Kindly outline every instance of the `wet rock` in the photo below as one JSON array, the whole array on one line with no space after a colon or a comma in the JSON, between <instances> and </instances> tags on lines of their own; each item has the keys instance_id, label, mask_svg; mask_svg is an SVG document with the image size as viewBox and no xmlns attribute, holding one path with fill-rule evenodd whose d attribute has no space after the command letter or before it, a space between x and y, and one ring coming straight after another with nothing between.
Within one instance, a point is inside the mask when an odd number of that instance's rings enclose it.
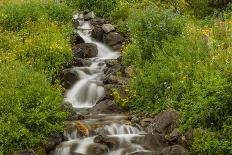
<instances>
[{"instance_id":1,"label":"wet rock","mask_svg":"<svg viewBox=\"0 0 232 155\"><path fill-rule=\"evenodd\" d=\"M105 25L106 21L106 20L102 18L95 18L90 21L91 25L95 26L96 27L100 27L101 28L104 23Z\"/></svg>"},{"instance_id":2,"label":"wet rock","mask_svg":"<svg viewBox=\"0 0 232 155\"><path fill-rule=\"evenodd\" d=\"M116 32L111 32L109 33L104 35L103 40L103 42L110 46L113 46L120 43L123 43L124 37L120 34Z\"/></svg>"},{"instance_id":3,"label":"wet rock","mask_svg":"<svg viewBox=\"0 0 232 155\"><path fill-rule=\"evenodd\" d=\"M133 116L131 120L132 123L139 123L140 121L140 120L137 116Z\"/></svg>"},{"instance_id":4,"label":"wet rock","mask_svg":"<svg viewBox=\"0 0 232 155\"><path fill-rule=\"evenodd\" d=\"M189 155L191 154L187 151L189 150L187 150L183 147L179 145L175 145L167 147L162 150L161 155Z\"/></svg>"},{"instance_id":5,"label":"wet rock","mask_svg":"<svg viewBox=\"0 0 232 155\"><path fill-rule=\"evenodd\" d=\"M77 120L75 125L78 133L80 133L81 136L84 137L89 135L89 129L84 125L86 124L81 123L83 122L78 121Z\"/></svg>"},{"instance_id":6,"label":"wet rock","mask_svg":"<svg viewBox=\"0 0 232 155\"><path fill-rule=\"evenodd\" d=\"M176 126L177 126L177 122L179 118L179 114L176 110L172 109L167 109L169 110L164 111L157 115L150 125L147 128L148 133L153 133L157 132L159 133L168 134L172 131L173 131Z\"/></svg>"},{"instance_id":7,"label":"wet rock","mask_svg":"<svg viewBox=\"0 0 232 155\"><path fill-rule=\"evenodd\" d=\"M76 72L71 69L64 69L60 74L59 78L61 83L63 83L64 87L64 88L68 89L73 85L79 80L79 78Z\"/></svg>"},{"instance_id":8,"label":"wet rock","mask_svg":"<svg viewBox=\"0 0 232 155\"><path fill-rule=\"evenodd\" d=\"M147 148L153 151L160 151L164 148L168 146L167 144L167 140L165 139L164 135L158 134L159 133L155 133L153 134L149 134L145 135L143 144L145 148Z\"/></svg>"},{"instance_id":9,"label":"wet rock","mask_svg":"<svg viewBox=\"0 0 232 155\"><path fill-rule=\"evenodd\" d=\"M84 15L84 19L87 20L94 19L95 17L95 13L92 11Z\"/></svg>"},{"instance_id":10,"label":"wet rock","mask_svg":"<svg viewBox=\"0 0 232 155\"><path fill-rule=\"evenodd\" d=\"M65 102L62 102L61 107L61 111L73 111L74 110L71 103L67 101L63 101Z\"/></svg>"},{"instance_id":11,"label":"wet rock","mask_svg":"<svg viewBox=\"0 0 232 155\"><path fill-rule=\"evenodd\" d=\"M120 141L117 137L111 137L99 135L95 137L94 142L96 143L100 143L105 145L111 150L115 150L119 147Z\"/></svg>"},{"instance_id":12,"label":"wet rock","mask_svg":"<svg viewBox=\"0 0 232 155\"><path fill-rule=\"evenodd\" d=\"M127 155L160 155L158 153L152 152L138 151L136 152L130 153Z\"/></svg>"},{"instance_id":13,"label":"wet rock","mask_svg":"<svg viewBox=\"0 0 232 155\"><path fill-rule=\"evenodd\" d=\"M54 150L56 147L58 145L62 142L66 140L66 138L62 135L64 134L60 133L54 132L55 133L51 133L48 137L48 141L45 147L46 152L49 153L49 152Z\"/></svg>"},{"instance_id":14,"label":"wet rock","mask_svg":"<svg viewBox=\"0 0 232 155\"><path fill-rule=\"evenodd\" d=\"M120 72L124 69L123 66L119 63L118 63L114 65L109 67L107 66L105 70L104 71L105 74L107 75L111 74L116 75L118 73L122 73ZM105 64L107 65L109 64Z\"/></svg>"},{"instance_id":15,"label":"wet rock","mask_svg":"<svg viewBox=\"0 0 232 155\"><path fill-rule=\"evenodd\" d=\"M110 47L115 51L121 51L122 49L122 43L119 43Z\"/></svg>"},{"instance_id":16,"label":"wet rock","mask_svg":"<svg viewBox=\"0 0 232 155\"><path fill-rule=\"evenodd\" d=\"M104 100L95 105L90 111L90 113L95 114L108 114L117 113L121 113L123 111L114 101L107 99L108 100Z\"/></svg>"},{"instance_id":17,"label":"wet rock","mask_svg":"<svg viewBox=\"0 0 232 155\"><path fill-rule=\"evenodd\" d=\"M72 65L75 66L79 67L90 66L91 65L91 61L89 59L75 58L74 57L74 61Z\"/></svg>"},{"instance_id":18,"label":"wet rock","mask_svg":"<svg viewBox=\"0 0 232 155\"><path fill-rule=\"evenodd\" d=\"M74 33L76 34L73 34L73 44L78 44L85 43L84 39L78 34Z\"/></svg>"},{"instance_id":19,"label":"wet rock","mask_svg":"<svg viewBox=\"0 0 232 155\"><path fill-rule=\"evenodd\" d=\"M78 114L75 112L73 113L71 113L68 117L68 121L72 121L81 120L85 119L85 116L80 114Z\"/></svg>"},{"instance_id":20,"label":"wet rock","mask_svg":"<svg viewBox=\"0 0 232 155\"><path fill-rule=\"evenodd\" d=\"M181 136L181 132L177 129L174 129L169 136L168 139L171 143L176 143Z\"/></svg>"},{"instance_id":21,"label":"wet rock","mask_svg":"<svg viewBox=\"0 0 232 155\"><path fill-rule=\"evenodd\" d=\"M124 85L128 84L129 79L128 78L120 77L121 76L108 75L108 77L107 75L103 81L103 84L117 84Z\"/></svg>"},{"instance_id":22,"label":"wet rock","mask_svg":"<svg viewBox=\"0 0 232 155\"><path fill-rule=\"evenodd\" d=\"M146 118L142 120L141 119L140 123L142 127L147 127L152 121L152 119L150 118Z\"/></svg>"},{"instance_id":23,"label":"wet rock","mask_svg":"<svg viewBox=\"0 0 232 155\"><path fill-rule=\"evenodd\" d=\"M23 150L17 151L11 154L12 155L36 155L36 153L31 149L25 149L27 150Z\"/></svg>"},{"instance_id":24,"label":"wet rock","mask_svg":"<svg viewBox=\"0 0 232 155\"><path fill-rule=\"evenodd\" d=\"M94 144L89 145L87 149L87 154L85 155L107 155L108 153L108 149L106 145L101 144L97 143L92 143Z\"/></svg>"},{"instance_id":25,"label":"wet rock","mask_svg":"<svg viewBox=\"0 0 232 155\"><path fill-rule=\"evenodd\" d=\"M102 42L103 41L103 37L104 33L102 29L103 28L96 27L92 30L91 34L92 38L96 39L98 41Z\"/></svg>"},{"instance_id":26,"label":"wet rock","mask_svg":"<svg viewBox=\"0 0 232 155\"><path fill-rule=\"evenodd\" d=\"M111 32L115 30L115 27L113 25L109 24L104 24L102 25L102 29L103 29L105 33L107 33Z\"/></svg>"},{"instance_id":27,"label":"wet rock","mask_svg":"<svg viewBox=\"0 0 232 155\"><path fill-rule=\"evenodd\" d=\"M92 58L97 56L98 52L97 45L96 45L92 43L81 43L83 44L79 44L74 47L74 52L73 50L74 57L81 58Z\"/></svg>"},{"instance_id":28,"label":"wet rock","mask_svg":"<svg viewBox=\"0 0 232 155\"><path fill-rule=\"evenodd\" d=\"M131 139L131 143L142 145L144 141L144 136L136 136L138 137L134 137Z\"/></svg>"}]
</instances>

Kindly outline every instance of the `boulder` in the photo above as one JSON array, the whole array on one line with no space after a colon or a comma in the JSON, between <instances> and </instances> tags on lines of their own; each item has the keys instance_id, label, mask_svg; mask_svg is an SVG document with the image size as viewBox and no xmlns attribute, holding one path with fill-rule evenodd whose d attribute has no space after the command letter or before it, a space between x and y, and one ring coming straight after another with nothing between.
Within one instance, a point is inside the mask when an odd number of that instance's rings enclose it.
<instances>
[{"instance_id":1,"label":"boulder","mask_svg":"<svg viewBox=\"0 0 232 155\"><path fill-rule=\"evenodd\" d=\"M115 30L115 27L113 25L109 24L104 24L102 25L102 29L103 29L105 33L107 33L111 32Z\"/></svg>"},{"instance_id":2,"label":"boulder","mask_svg":"<svg viewBox=\"0 0 232 155\"><path fill-rule=\"evenodd\" d=\"M115 150L119 147L120 141L117 137L111 137L99 135L95 137L94 140L95 143L98 143L106 145L110 150Z\"/></svg>"},{"instance_id":3,"label":"boulder","mask_svg":"<svg viewBox=\"0 0 232 155\"><path fill-rule=\"evenodd\" d=\"M122 35L116 32L111 32L109 33L104 35L103 38L103 42L108 45L110 46L114 46L115 45L123 42L124 38Z\"/></svg>"},{"instance_id":4,"label":"boulder","mask_svg":"<svg viewBox=\"0 0 232 155\"><path fill-rule=\"evenodd\" d=\"M105 74L107 75L112 74L116 75L117 73L121 73L124 68L123 67L120 63L117 63L117 64L110 66L109 67L107 63L106 66L108 67L105 68L104 73Z\"/></svg>"},{"instance_id":5,"label":"boulder","mask_svg":"<svg viewBox=\"0 0 232 155\"><path fill-rule=\"evenodd\" d=\"M138 151L135 152L127 154L128 155L160 155L158 153L152 152Z\"/></svg>"},{"instance_id":6,"label":"boulder","mask_svg":"<svg viewBox=\"0 0 232 155\"><path fill-rule=\"evenodd\" d=\"M106 20L102 18L95 18L91 20L90 23L92 25L96 27L102 27L102 25L106 23Z\"/></svg>"},{"instance_id":7,"label":"boulder","mask_svg":"<svg viewBox=\"0 0 232 155\"><path fill-rule=\"evenodd\" d=\"M98 52L97 45L96 45L92 43L82 43L80 44L79 44L74 47L74 52L73 50L74 57L81 58L92 58L97 56Z\"/></svg>"},{"instance_id":8,"label":"boulder","mask_svg":"<svg viewBox=\"0 0 232 155\"><path fill-rule=\"evenodd\" d=\"M142 119L140 122L141 126L143 127L147 127L152 121L152 119L150 118L144 118L146 119Z\"/></svg>"},{"instance_id":9,"label":"boulder","mask_svg":"<svg viewBox=\"0 0 232 155\"><path fill-rule=\"evenodd\" d=\"M94 19L95 17L95 13L92 11L84 15L84 19L87 20Z\"/></svg>"},{"instance_id":10,"label":"boulder","mask_svg":"<svg viewBox=\"0 0 232 155\"><path fill-rule=\"evenodd\" d=\"M121 51L122 49L122 43L119 43L110 47L115 51Z\"/></svg>"},{"instance_id":11,"label":"boulder","mask_svg":"<svg viewBox=\"0 0 232 155\"><path fill-rule=\"evenodd\" d=\"M78 44L85 43L84 39L78 34L74 33L73 36L73 44Z\"/></svg>"},{"instance_id":12,"label":"boulder","mask_svg":"<svg viewBox=\"0 0 232 155\"><path fill-rule=\"evenodd\" d=\"M189 150L187 150L183 147L179 145L172 145L174 146L170 146L165 148L161 151L161 155L189 155L191 154L187 151Z\"/></svg>"},{"instance_id":13,"label":"boulder","mask_svg":"<svg viewBox=\"0 0 232 155\"><path fill-rule=\"evenodd\" d=\"M31 149L25 149L27 150L23 150L17 151L12 153L11 155L36 155L36 153Z\"/></svg>"},{"instance_id":14,"label":"boulder","mask_svg":"<svg viewBox=\"0 0 232 155\"><path fill-rule=\"evenodd\" d=\"M122 86L124 85L109 84L108 84L104 86L105 90L105 97L111 99L113 99L114 98L113 93L116 92L117 92L122 99L125 99L127 96L127 92L126 92L124 87Z\"/></svg>"},{"instance_id":15,"label":"boulder","mask_svg":"<svg viewBox=\"0 0 232 155\"><path fill-rule=\"evenodd\" d=\"M177 143L179 138L181 137L181 133L178 129L174 129L170 134L168 138L168 140L172 143Z\"/></svg>"},{"instance_id":16,"label":"boulder","mask_svg":"<svg viewBox=\"0 0 232 155\"><path fill-rule=\"evenodd\" d=\"M97 143L92 143L94 144L89 145L87 149L87 154L85 155L107 155L108 153L108 147L105 145Z\"/></svg>"},{"instance_id":17,"label":"boulder","mask_svg":"<svg viewBox=\"0 0 232 155\"><path fill-rule=\"evenodd\" d=\"M168 143L164 136L164 135L157 133L153 133L155 134L147 134L145 135L143 145L144 147L149 149L153 151L160 151L164 148L168 146Z\"/></svg>"},{"instance_id":18,"label":"boulder","mask_svg":"<svg viewBox=\"0 0 232 155\"><path fill-rule=\"evenodd\" d=\"M91 61L88 59L76 58L75 57L72 65L75 66L79 67L90 66L91 65Z\"/></svg>"},{"instance_id":19,"label":"boulder","mask_svg":"<svg viewBox=\"0 0 232 155\"><path fill-rule=\"evenodd\" d=\"M103 28L98 27L94 27L94 28L91 33L92 38L96 39L98 41L102 42L103 41L103 37L104 33L102 29Z\"/></svg>"},{"instance_id":20,"label":"boulder","mask_svg":"<svg viewBox=\"0 0 232 155\"><path fill-rule=\"evenodd\" d=\"M90 113L95 114L104 114L102 113L106 114L119 113L121 113L123 111L114 101L107 99L105 100L104 100L95 105L90 111Z\"/></svg>"},{"instance_id":21,"label":"boulder","mask_svg":"<svg viewBox=\"0 0 232 155\"><path fill-rule=\"evenodd\" d=\"M129 79L127 78L116 76L112 75L108 75L108 77L107 75L103 81L103 84L117 84L124 85L128 84Z\"/></svg>"},{"instance_id":22,"label":"boulder","mask_svg":"<svg viewBox=\"0 0 232 155\"><path fill-rule=\"evenodd\" d=\"M162 112L157 115L152 122L147 128L148 133L153 133L157 132L159 133L168 134L174 130L176 128L179 117L179 112L173 109L169 109L167 110Z\"/></svg>"},{"instance_id":23,"label":"boulder","mask_svg":"<svg viewBox=\"0 0 232 155\"><path fill-rule=\"evenodd\" d=\"M64 87L64 88L68 89L76 83L79 79L79 78L76 72L69 68L70 69L65 69L60 73L59 78L61 83L63 83Z\"/></svg>"},{"instance_id":24,"label":"boulder","mask_svg":"<svg viewBox=\"0 0 232 155\"><path fill-rule=\"evenodd\" d=\"M62 142L66 140L66 138L62 135L64 134L60 133L54 132L55 133L51 133L48 137L48 141L45 147L46 152L49 153L51 151L55 150L56 146L60 144Z\"/></svg>"},{"instance_id":25,"label":"boulder","mask_svg":"<svg viewBox=\"0 0 232 155\"><path fill-rule=\"evenodd\" d=\"M89 130L86 125L79 121L78 122L77 120L75 125L78 133L80 133L81 136L84 137L89 135Z\"/></svg>"}]
</instances>

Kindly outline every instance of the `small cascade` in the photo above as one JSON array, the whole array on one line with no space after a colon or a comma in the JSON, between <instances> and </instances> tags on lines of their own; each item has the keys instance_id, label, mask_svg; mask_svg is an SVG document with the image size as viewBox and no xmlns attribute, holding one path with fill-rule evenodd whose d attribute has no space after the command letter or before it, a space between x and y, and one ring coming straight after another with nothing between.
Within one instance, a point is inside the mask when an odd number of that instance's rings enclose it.
<instances>
[{"instance_id":1,"label":"small cascade","mask_svg":"<svg viewBox=\"0 0 232 155\"><path fill-rule=\"evenodd\" d=\"M126 123L127 116L121 115L113 115L99 114L97 115L87 115L84 120L80 121L87 126L85 128L91 131L91 134L83 136L82 137L78 136L78 131L76 127L76 122L68 122L64 134L68 139L68 141L64 142L57 146L55 151L55 155L74 155L78 154L85 155L99 155L101 154L90 153L88 152L90 147L94 148L93 145L102 145L95 143L95 138L100 135L105 136L107 138L115 140L117 146L110 149L104 150L106 152L102 154L113 155L124 155L141 150L146 151L143 147L133 142L134 138L142 138L144 133L140 126L133 126ZM116 59L120 56L119 52L114 51L105 45L96 41L91 38L91 33L92 27L88 22L84 21L83 14L74 14L74 20L79 20L80 27L76 32L81 36L86 43L92 43L96 45L98 50L98 54L96 58L90 58L91 64L90 66L80 67L73 67L72 69L78 76L79 80L66 92L64 100L72 104L72 105L78 112L82 111L79 109L91 109L96 103L105 93L102 80L104 75L105 63L105 59Z\"/></svg>"}]
</instances>

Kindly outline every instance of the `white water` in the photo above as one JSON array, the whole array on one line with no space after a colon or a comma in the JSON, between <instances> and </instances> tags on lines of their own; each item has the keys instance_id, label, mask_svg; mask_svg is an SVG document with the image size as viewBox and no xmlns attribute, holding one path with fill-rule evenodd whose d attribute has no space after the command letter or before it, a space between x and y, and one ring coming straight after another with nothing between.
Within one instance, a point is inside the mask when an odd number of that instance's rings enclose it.
<instances>
[{"instance_id":1,"label":"white water","mask_svg":"<svg viewBox=\"0 0 232 155\"><path fill-rule=\"evenodd\" d=\"M129 153L141 150L144 150L140 145L132 143L131 140L132 138L142 136L139 134L143 134L142 130L137 127L132 126L124 124L120 122L126 119L126 116L118 115L108 115L100 114L102 115L90 116L90 118L81 121L84 125L92 126L96 125L100 126L94 129L95 134L96 135L92 137L80 138L77 137L77 130L75 126L75 122L69 122L69 129L66 130L64 134L69 140L69 141L61 143L55 150L55 155L71 155L75 152L77 153L86 154L89 146L94 143L94 139L98 134L117 138L119 141L119 148L110 151L108 155L119 155L123 154L125 155ZM89 67L73 67L72 69L77 73L80 80L70 88L65 95L65 100L71 103L76 109L91 108L95 105L98 100L104 95L104 91L102 79L104 74L103 72L106 65L104 61L106 59L115 59L120 56L119 52L115 52L108 47L96 41L90 37L90 34L92 27L89 23L83 20L83 15L77 15L73 16L75 20L79 20L81 25L77 31L86 43L93 43L97 45L98 50L98 54L96 58L90 59L92 63ZM90 155L96 155L94 154L87 154Z\"/></svg>"}]
</instances>

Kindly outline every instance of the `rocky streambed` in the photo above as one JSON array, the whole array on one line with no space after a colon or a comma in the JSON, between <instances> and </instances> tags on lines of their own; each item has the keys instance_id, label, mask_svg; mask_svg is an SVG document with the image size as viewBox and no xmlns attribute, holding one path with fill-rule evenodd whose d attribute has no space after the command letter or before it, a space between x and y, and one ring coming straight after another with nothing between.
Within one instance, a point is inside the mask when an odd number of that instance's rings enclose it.
<instances>
[{"instance_id":1,"label":"rocky streambed","mask_svg":"<svg viewBox=\"0 0 232 155\"><path fill-rule=\"evenodd\" d=\"M176 128L178 127L179 113L173 109L169 109L157 115L154 119L148 115L129 115L126 111L116 104L112 95L113 91L117 90L122 98L126 95L124 88L128 81L131 75L131 69L122 65L120 53L124 39L123 35L117 32L115 26L105 19L96 17L94 13L87 11L76 13L73 18L73 25L75 29L73 50L74 62L66 67L60 74L60 81L64 84L65 90L64 95L65 99L61 106L62 110L67 110L72 111L66 123L66 127L64 134L54 133L49 136L46 148L46 153L50 155L187 155L190 153L183 147L187 147L191 136L191 132L182 135ZM32 150L18 151L14 154L31 155L35 154Z\"/></svg>"}]
</instances>

